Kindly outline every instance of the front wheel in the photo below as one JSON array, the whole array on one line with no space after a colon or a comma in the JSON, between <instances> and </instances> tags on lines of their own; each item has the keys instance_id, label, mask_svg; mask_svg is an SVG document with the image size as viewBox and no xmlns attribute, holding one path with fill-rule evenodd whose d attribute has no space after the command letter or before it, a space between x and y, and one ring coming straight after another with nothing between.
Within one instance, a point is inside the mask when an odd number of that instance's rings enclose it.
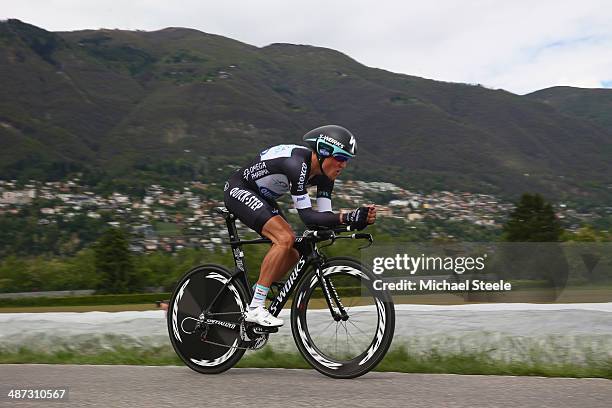
<instances>
[{"instance_id":1,"label":"front wheel","mask_svg":"<svg viewBox=\"0 0 612 408\"><path fill-rule=\"evenodd\" d=\"M167 317L169 334L172 345L177 354L188 367L198 372L206 374L214 374L222 372L234 366L244 354L245 350L241 348L240 325L248 296L245 287L239 282L231 279L229 271L219 265L201 265L187 272L179 282L170 300Z\"/></svg>"},{"instance_id":2,"label":"front wheel","mask_svg":"<svg viewBox=\"0 0 612 408\"><path fill-rule=\"evenodd\" d=\"M321 285L315 270L311 269L304 277L296 291L292 307L291 320L292 331L298 349L304 357L315 369L328 376L335 378L352 378L360 376L370 371L383 359L392 342L395 324L394 305L388 292L374 290L373 283L377 277L355 260L348 258L332 258L321 267L325 284L338 302L332 301L337 311L339 302L347 313L345 319L334 320L327 305Z\"/></svg>"}]
</instances>

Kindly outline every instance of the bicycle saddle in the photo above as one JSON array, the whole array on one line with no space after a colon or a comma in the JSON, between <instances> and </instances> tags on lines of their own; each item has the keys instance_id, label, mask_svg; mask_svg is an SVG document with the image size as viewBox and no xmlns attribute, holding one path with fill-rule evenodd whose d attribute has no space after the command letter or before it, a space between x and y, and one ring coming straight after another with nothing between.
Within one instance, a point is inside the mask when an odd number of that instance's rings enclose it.
<instances>
[{"instance_id":1,"label":"bicycle saddle","mask_svg":"<svg viewBox=\"0 0 612 408\"><path fill-rule=\"evenodd\" d=\"M226 220L233 215L226 207L214 207L212 210L216 213L222 216Z\"/></svg>"}]
</instances>

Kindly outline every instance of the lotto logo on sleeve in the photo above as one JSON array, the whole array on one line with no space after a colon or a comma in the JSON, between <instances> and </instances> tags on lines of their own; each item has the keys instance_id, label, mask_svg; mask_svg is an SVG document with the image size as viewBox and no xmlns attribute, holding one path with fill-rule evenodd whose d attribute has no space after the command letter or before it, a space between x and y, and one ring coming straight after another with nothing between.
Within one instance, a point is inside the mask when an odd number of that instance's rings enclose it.
<instances>
[{"instance_id":1,"label":"lotto logo on sleeve","mask_svg":"<svg viewBox=\"0 0 612 408\"><path fill-rule=\"evenodd\" d=\"M260 209L264 205L262 201L256 196L250 192L236 187L231 189L230 196L238 200L244 204L248 207L253 211Z\"/></svg>"},{"instance_id":2,"label":"lotto logo on sleeve","mask_svg":"<svg viewBox=\"0 0 612 408\"><path fill-rule=\"evenodd\" d=\"M300 191L303 191L304 189L304 184L306 180L307 168L307 167L306 163L302 163L300 174L298 182L298 187L296 188Z\"/></svg>"}]
</instances>

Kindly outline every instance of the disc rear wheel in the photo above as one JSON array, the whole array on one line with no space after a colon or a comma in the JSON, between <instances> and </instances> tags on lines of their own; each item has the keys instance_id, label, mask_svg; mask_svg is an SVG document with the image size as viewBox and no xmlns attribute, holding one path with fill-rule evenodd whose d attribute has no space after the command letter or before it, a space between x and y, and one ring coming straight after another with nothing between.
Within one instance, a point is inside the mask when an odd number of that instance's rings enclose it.
<instances>
[{"instance_id":1,"label":"disc rear wheel","mask_svg":"<svg viewBox=\"0 0 612 408\"><path fill-rule=\"evenodd\" d=\"M240 348L240 326L247 297L246 290L240 282L233 280L225 286L230 279L230 274L225 268L215 265L204 265L195 268L187 273L179 282L170 300L167 318L169 334L173 348L186 365L197 372L209 374L220 373L234 366L246 351Z\"/></svg>"}]
</instances>

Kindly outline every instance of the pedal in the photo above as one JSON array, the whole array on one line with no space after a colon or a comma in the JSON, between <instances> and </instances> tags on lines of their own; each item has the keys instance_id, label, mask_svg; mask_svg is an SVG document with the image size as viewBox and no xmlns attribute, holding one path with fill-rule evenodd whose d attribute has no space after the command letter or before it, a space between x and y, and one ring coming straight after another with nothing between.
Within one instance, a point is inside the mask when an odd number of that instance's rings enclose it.
<instances>
[{"instance_id":1,"label":"pedal","mask_svg":"<svg viewBox=\"0 0 612 408\"><path fill-rule=\"evenodd\" d=\"M267 327L256 325L252 329L255 334L267 334L274 333L278 332L278 327Z\"/></svg>"},{"instance_id":2,"label":"pedal","mask_svg":"<svg viewBox=\"0 0 612 408\"><path fill-rule=\"evenodd\" d=\"M247 335L251 338L262 335L267 334L274 333L278 332L278 327L269 327L261 326L255 323L246 323L245 327L245 331Z\"/></svg>"}]
</instances>

